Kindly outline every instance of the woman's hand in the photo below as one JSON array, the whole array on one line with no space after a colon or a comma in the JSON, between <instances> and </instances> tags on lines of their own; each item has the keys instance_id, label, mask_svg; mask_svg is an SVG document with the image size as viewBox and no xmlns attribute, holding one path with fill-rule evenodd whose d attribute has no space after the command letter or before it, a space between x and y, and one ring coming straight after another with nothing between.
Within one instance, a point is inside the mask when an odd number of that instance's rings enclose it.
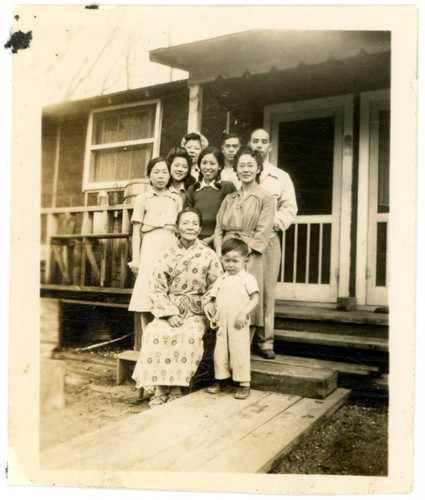
<instances>
[{"instance_id":1,"label":"woman's hand","mask_svg":"<svg viewBox=\"0 0 425 500\"><path fill-rule=\"evenodd\" d=\"M131 271L137 276L137 275L139 271L139 263L135 263L134 260L130 262L129 261L128 265Z\"/></svg>"},{"instance_id":2,"label":"woman's hand","mask_svg":"<svg viewBox=\"0 0 425 500\"><path fill-rule=\"evenodd\" d=\"M180 315L176 315L169 317L167 321L169 322L168 323L171 327L175 328L179 327L183 325L183 321Z\"/></svg>"},{"instance_id":3,"label":"woman's hand","mask_svg":"<svg viewBox=\"0 0 425 500\"><path fill-rule=\"evenodd\" d=\"M248 320L248 316L247 314L243 312L239 312L235 319L235 321L234 325L236 329L240 329L244 327L247 324Z\"/></svg>"}]
</instances>

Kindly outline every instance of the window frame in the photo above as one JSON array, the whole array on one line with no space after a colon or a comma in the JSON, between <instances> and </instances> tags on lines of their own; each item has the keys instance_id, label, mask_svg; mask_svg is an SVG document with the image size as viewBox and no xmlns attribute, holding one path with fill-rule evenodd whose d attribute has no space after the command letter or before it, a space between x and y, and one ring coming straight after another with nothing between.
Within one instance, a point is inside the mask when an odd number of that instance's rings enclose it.
<instances>
[{"instance_id":1,"label":"window frame","mask_svg":"<svg viewBox=\"0 0 425 500\"><path fill-rule=\"evenodd\" d=\"M141 145L146 144L152 144L152 156L153 158L159 155L160 148L162 113L161 99L153 99L127 104L123 104L92 109L89 114L85 149L83 183L83 192L96 191L108 189L118 189L123 188L134 179L114 181L90 182L90 163L92 152L113 148L113 147L120 148L127 146ZM94 125L96 114L108 111L117 111L132 108L139 107L156 104L153 139L130 140L96 145L92 144L92 140L94 132Z\"/></svg>"}]
</instances>

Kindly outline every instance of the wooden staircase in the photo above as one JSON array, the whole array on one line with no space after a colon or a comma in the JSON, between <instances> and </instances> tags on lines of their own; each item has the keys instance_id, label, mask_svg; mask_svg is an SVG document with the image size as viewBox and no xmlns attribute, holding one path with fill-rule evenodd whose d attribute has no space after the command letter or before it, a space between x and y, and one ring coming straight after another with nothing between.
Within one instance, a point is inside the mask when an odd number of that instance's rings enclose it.
<instances>
[{"instance_id":1,"label":"wooden staircase","mask_svg":"<svg viewBox=\"0 0 425 500\"><path fill-rule=\"evenodd\" d=\"M388 394L389 348L389 315L375 312L371 310L337 311L335 305L321 306L295 305L278 300L276 305L275 338L275 352L285 356L277 356L281 362L319 368L334 369L338 374L338 385L364 394L368 393L385 399Z\"/></svg>"},{"instance_id":2,"label":"wooden staircase","mask_svg":"<svg viewBox=\"0 0 425 500\"><path fill-rule=\"evenodd\" d=\"M277 354L275 360L267 360L254 354L251 359L252 388L321 399L324 399L339 386L364 394L386 398L388 391L388 315L365 311L336 311L335 306L321 307L302 305L296 306L278 302L276 309L275 351ZM138 357L138 351L127 351L117 355L117 382L121 383L125 377L129 377ZM202 372L194 383L202 382ZM213 382L207 377L203 385ZM212 361L210 357L209 362L211 367Z\"/></svg>"}]
</instances>

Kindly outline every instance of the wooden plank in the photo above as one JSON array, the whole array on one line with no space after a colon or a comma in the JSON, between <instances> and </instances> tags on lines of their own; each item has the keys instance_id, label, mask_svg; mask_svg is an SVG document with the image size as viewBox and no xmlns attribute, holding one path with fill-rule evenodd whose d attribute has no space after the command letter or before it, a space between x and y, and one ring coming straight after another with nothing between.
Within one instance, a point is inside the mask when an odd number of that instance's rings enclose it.
<instances>
[{"instance_id":1,"label":"wooden plank","mask_svg":"<svg viewBox=\"0 0 425 500\"><path fill-rule=\"evenodd\" d=\"M55 215L63 213L68 213L72 214L84 212L94 212L113 211L127 209L132 208L131 204L122 204L118 205L111 206L107 205L98 205L86 206L64 207L44 208L40 209L42 214L53 214Z\"/></svg>"},{"instance_id":2,"label":"wooden plank","mask_svg":"<svg viewBox=\"0 0 425 500\"><path fill-rule=\"evenodd\" d=\"M251 361L251 385L255 388L265 390L271 390L282 393L291 394L296 394L304 397L317 398L324 398L337 388L337 373L334 371L315 368L274 364L269 363L262 361Z\"/></svg>"},{"instance_id":3,"label":"wooden plank","mask_svg":"<svg viewBox=\"0 0 425 500\"><path fill-rule=\"evenodd\" d=\"M188 133L201 130L202 120L203 98L203 90L202 86L198 84L189 85L189 97L188 120L188 130L187 128Z\"/></svg>"},{"instance_id":4,"label":"wooden plank","mask_svg":"<svg viewBox=\"0 0 425 500\"><path fill-rule=\"evenodd\" d=\"M381 374L379 377L368 380L363 383L362 384L362 389L367 388L365 389L370 389L378 391L388 391L389 389L389 375L387 374Z\"/></svg>"},{"instance_id":5,"label":"wooden plank","mask_svg":"<svg viewBox=\"0 0 425 500\"><path fill-rule=\"evenodd\" d=\"M318 368L333 371L355 375L361 375L366 376L379 371L379 368L374 366L369 366L351 363L347 363L330 361L317 359L300 357L285 355L276 355L276 359L267 360L257 355L251 355L251 361L260 361L266 363L314 368ZM124 360L137 362L139 351L135 350L129 350L117 354L116 357ZM72 302L79 302L77 301L69 301Z\"/></svg>"},{"instance_id":6,"label":"wooden plank","mask_svg":"<svg viewBox=\"0 0 425 500\"><path fill-rule=\"evenodd\" d=\"M114 369L116 365L116 361L114 358L110 358L98 356L94 356L88 353L76 353L69 351L58 351L53 354L53 358L59 360L71 360L76 361L98 365L106 366Z\"/></svg>"},{"instance_id":7,"label":"wooden plank","mask_svg":"<svg viewBox=\"0 0 425 500\"><path fill-rule=\"evenodd\" d=\"M62 285L46 284L48 285L40 285L40 290L51 291L56 291L77 292L111 294L127 295L131 295L134 289L130 288L125 288L125 289L109 287L91 286Z\"/></svg>"},{"instance_id":8,"label":"wooden plank","mask_svg":"<svg viewBox=\"0 0 425 500\"><path fill-rule=\"evenodd\" d=\"M61 321L60 323L61 313L59 300L55 299L42 298L40 301L40 340L43 342L59 345L60 339L60 335Z\"/></svg>"},{"instance_id":9,"label":"wooden plank","mask_svg":"<svg viewBox=\"0 0 425 500\"><path fill-rule=\"evenodd\" d=\"M387 339L366 337L350 335L344 335L320 333L302 331L282 330L275 330L274 334L276 340L291 342L325 345L339 347L344 347L356 349L378 350L379 351L387 352L389 347L388 341Z\"/></svg>"},{"instance_id":10,"label":"wooden plank","mask_svg":"<svg viewBox=\"0 0 425 500\"><path fill-rule=\"evenodd\" d=\"M120 231L124 234L129 234L131 229L131 224L130 220L129 211L128 209L123 209L122 214L122 231Z\"/></svg>"},{"instance_id":11,"label":"wooden plank","mask_svg":"<svg viewBox=\"0 0 425 500\"><path fill-rule=\"evenodd\" d=\"M188 421L189 414L195 407L200 405L203 398L207 396L205 392L200 391L174 402L174 412L163 413L161 420L159 416L163 407L156 407L103 427L95 431L80 436L51 448L41 454L41 464L43 468L61 469L72 468L82 469L82 463L89 469L102 469L110 465L116 455L121 455L128 451L127 456L131 464L138 459L141 453L148 454L149 450L145 448L144 441L149 439L152 433L156 433L158 442L163 430L174 429L173 418L179 423L181 415ZM121 466L125 466L127 461L124 456ZM178 408L183 399L185 404L182 408ZM115 450L116 454L110 451Z\"/></svg>"},{"instance_id":12,"label":"wooden plank","mask_svg":"<svg viewBox=\"0 0 425 500\"><path fill-rule=\"evenodd\" d=\"M129 237L129 233L97 233L95 234L76 234L54 235L50 237L56 241L75 240L86 238L91 239L120 239Z\"/></svg>"},{"instance_id":13,"label":"wooden plank","mask_svg":"<svg viewBox=\"0 0 425 500\"><path fill-rule=\"evenodd\" d=\"M276 301L275 312L276 316L283 318L300 319L319 321L323 321L347 323L372 324L381 325L388 325L389 318L389 314L381 314L363 310L345 311L340 311L336 310L336 304L331 307L301 306L293 306L284 304L280 301Z\"/></svg>"},{"instance_id":14,"label":"wooden plank","mask_svg":"<svg viewBox=\"0 0 425 500\"><path fill-rule=\"evenodd\" d=\"M128 270L128 260L129 262L128 253L128 242L129 241L125 240L124 241L120 248L120 272L119 283L120 287L124 288Z\"/></svg>"},{"instance_id":15,"label":"wooden plank","mask_svg":"<svg viewBox=\"0 0 425 500\"><path fill-rule=\"evenodd\" d=\"M193 469L194 472L223 472L230 473L241 472L245 473L268 472L281 458L289 453L299 442L301 438L339 408L346 400L350 391L343 389L338 389L324 400L319 400L304 398L299 401L288 409L283 411L237 442L233 443L227 450Z\"/></svg>"},{"instance_id":16,"label":"wooden plank","mask_svg":"<svg viewBox=\"0 0 425 500\"><path fill-rule=\"evenodd\" d=\"M91 242L87 239L84 240L84 245L85 251L91 267L94 278L97 282L100 282L100 273L93 250L91 244Z\"/></svg>"},{"instance_id":17,"label":"wooden plank","mask_svg":"<svg viewBox=\"0 0 425 500\"><path fill-rule=\"evenodd\" d=\"M81 269L82 247L82 241L76 241L73 250L73 255L72 278L72 283L75 285L79 285L81 281Z\"/></svg>"},{"instance_id":18,"label":"wooden plank","mask_svg":"<svg viewBox=\"0 0 425 500\"><path fill-rule=\"evenodd\" d=\"M59 299L61 303L65 303L79 305L83 305L97 307L102 307L119 308L128 309L128 304L111 303L107 302L102 302L86 300L68 299Z\"/></svg>"},{"instance_id":19,"label":"wooden plank","mask_svg":"<svg viewBox=\"0 0 425 500\"><path fill-rule=\"evenodd\" d=\"M65 468L75 468L89 470L105 470L112 469L127 470L140 460L146 460L160 453L181 440L192 434L195 420L203 429L208 427L211 413L222 414L229 406L229 394L223 393L216 395L211 395L202 390L167 404L152 408L135 416L111 424L91 433L81 436L45 451L41 458L42 467L58 469ZM256 391L252 398L253 402L265 397L264 393Z\"/></svg>"},{"instance_id":20,"label":"wooden plank","mask_svg":"<svg viewBox=\"0 0 425 500\"><path fill-rule=\"evenodd\" d=\"M93 218L91 213L86 211L83 214L83 218L81 230L82 235L87 234L91 234L93 231Z\"/></svg>"},{"instance_id":21,"label":"wooden plank","mask_svg":"<svg viewBox=\"0 0 425 500\"><path fill-rule=\"evenodd\" d=\"M338 362L325 360L287 355L276 355L276 359L267 360L257 355L252 355L250 360L262 361L268 363L297 366L301 366L313 368L318 368L336 371L340 373L353 375L366 376L379 371L379 368L375 366L364 365L351 363Z\"/></svg>"},{"instance_id":22,"label":"wooden plank","mask_svg":"<svg viewBox=\"0 0 425 500\"><path fill-rule=\"evenodd\" d=\"M63 257L58 245L54 244L52 246L52 250L56 261L59 267L62 276L66 284L70 284L71 280L68 272L67 267L63 259Z\"/></svg>"},{"instance_id":23,"label":"wooden plank","mask_svg":"<svg viewBox=\"0 0 425 500\"><path fill-rule=\"evenodd\" d=\"M83 288L85 284L86 270L86 250L85 246L86 238L82 239L81 261L80 281L81 288L82 286Z\"/></svg>"},{"instance_id":24,"label":"wooden plank","mask_svg":"<svg viewBox=\"0 0 425 500\"><path fill-rule=\"evenodd\" d=\"M105 241L106 242L102 242L102 248L100 266L100 286L104 288L106 278L107 266L107 250L108 250L107 246L107 242Z\"/></svg>"},{"instance_id":25,"label":"wooden plank","mask_svg":"<svg viewBox=\"0 0 425 500\"><path fill-rule=\"evenodd\" d=\"M140 352L137 350L129 350L121 353L116 354L115 356L116 358L128 361L132 361L137 362L138 358L139 358Z\"/></svg>"},{"instance_id":26,"label":"wooden plank","mask_svg":"<svg viewBox=\"0 0 425 500\"><path fill-rule=\"evenodd\" d=\"M53 409L64 408L65 404L65 366L62 362L49 359L42 359L40 365L40 398L39 402L40 406L40 412L48 411Z\"/></svg>"},{"instance_id":27,"label":"wooden plank","mask_svg":"<svg viewBox=\"0 0 425 500\"><path fill-rule=\"evenodd\" d=\"M139 461L131 470L156 471L154 470L190 471L194 470L203 463L213 458L225 450L234 446L237 441L252 432L265 422L296 403L300 397L270 393L259 401L252 402L248 399L244 401L235 400L230 393L224 412L211 411L205 407L204 413L208 411L208 421L200 423L199 419L193 420L192 431L188 436L149 460Z\"/></svg>"},{"instance_id":28,"label":"wooden plank","mask_svg":"<svg viewBox=\"0 0 425 500\"><path fill-rule=\"evenodd\" d=\"M57 215L53 214L47 214L46 233L46 241L50 246L50 250L48 260L46 264L47 275L46 278L48 283L53 279L54 273L55 262L53 252L53 250L50 245L51 241L51 236L57 232L58 222Z\"/></svg>"}]
</instances>

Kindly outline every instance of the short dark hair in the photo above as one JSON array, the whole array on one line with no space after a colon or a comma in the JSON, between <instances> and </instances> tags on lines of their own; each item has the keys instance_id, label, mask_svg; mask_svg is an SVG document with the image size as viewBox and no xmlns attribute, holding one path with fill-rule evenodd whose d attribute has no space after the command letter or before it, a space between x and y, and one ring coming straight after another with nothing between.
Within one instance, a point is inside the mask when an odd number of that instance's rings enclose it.
<instances>
[{"instance_id":1,"label":"short dark hair","mask_svg":"<svg viewBox=\"0 0 425 500\"><path fill-rule=\"evenodd\" d=\"M259 151L246 147L247 148L243 148L239 149L239 150L235 156L234 161L234 167L236 171L237 167L237 166L239 158L243 155L247 154L251 156L256 162L259 167L259 171L256 177L256 180L258 184L259 182L260 176L263 169L263 159L262 155Z\"/></svg>"},{"instance_id":2,"label":"short dark hair","mask_svg":"<svg viewBox=\"0 0 425 500\"><path fill-rule=\"evenodd\" d=\"M248 257L249 253L249 248L246 242L238 238L231 238L224 241L224 242L221 249L222 256L230 252L231 251L237 251L244 257Z\"/></svg>"},{"instance_id":3,"label":"short dark hair","mask_svg":"<svg viewBox=\"0 0 425 500\"><path fill-rule=\"evenodd\" d=\"M146 174L149 179L152 170L154 166L158 163L162 162L166 163L168 171L169 171L170 174L170 168L168 163L164 157L160 156L161 157L152 158L147 165Z\"/></svg>"},{"instance_id":4,"label":"short dark hair","mask_svg":"<svg viewBox=\"0 0 425 500\"><path fill-rule=\"evenodd\" d=\"M186 149L180 146L176 146L172 148L171 148L167 155L166 159L167 163L171 166L171 164L174 160L175 158L180 157L186 159L188 163L189 168L190 167L192 161Z\"/></svg>"},{"instance_id":5,"label":"short dark hair","mask_svg":"<svg viewBox=\"0 0 425 500\"><path fill-rule=\"evenodd\" d=\"M225 142L230 139L238 139L240 144L242 145L242 140L238 133L232 132L227 132L229 133L225 133L223 137L222 145L224 145Z\"/></svg>"},{"instance_id":6,"label":"short dark hair","mask_svg":"<svg viewBox=\"0 0 425 500\"><path fill-rule=\"evenodd\" d=\"M213 147L208 147L203 149L200 154L198 158L198 166L200 167L202 160L207 154L212 154L215 158L219 166L219 171L218 169L217 175L214 181L214 185L218 188L221 189L221 177L220 173L224 166L224 156L221 150L217 148ZM195 185L196 189L200 189L199 188L203 179L202 171L200 168L199 176L198 181Z\"/></svg>"},{"instance_id":7,"label":"short dark hair","mask_svg":"<svg viewBox=\"0 0 425 500\"><path fill-rule=\"evenodd\" d=\"M191 140L196 140L200 142L201 145L201 135L195 132L192 132L187 134L183 137L183 141L187 142Z\"/></svg>"},{"instance_id":8,"label":"short dark hair","mask_svg":"<svg viewBox=\"0 0 425 500\"><path fill-rule=\"evenodd\" d=\"M259 127L251 131L249 137L249 142L251 139L253 134L257 131L263 131L267 133L269 138L269 142L271 143L271 136L270 132L266 129L262 127Z\"/></svg>"},{"instance_id":9,"label":"short dark hair","mask_svg":"<svg viewBox=\"0 0 425 500\"><path fill-rule=\"evenodd\" d=\"M176 158L182 158L186 160L188 164L188 171L186 175L183 179L183 183L185 188L186 189L197 181L190 173L190 169L192 162L192 160L185 148L178 146L176 146L171 149L167 155L166 160L169 166L170 170L170 177L171 175L171 165ZM170 186L172 182L172 178L171 177Z\"/></svg>"},{"instance_id":10,"label":"short dark hair","mask_svg":"<svg viewBox=\"0 0 425 500\"><path fill-rule=\"evenodd\" d=\"M191 207L186 207L178 213L176 222L176 226L178 226L179 222L180 222L181 216L187 213L193 213L197 215L199 219L200 226L202 226L203 220L202 221L202 216L199 210L195 208Z\"/></svg>"}]
</instances>

